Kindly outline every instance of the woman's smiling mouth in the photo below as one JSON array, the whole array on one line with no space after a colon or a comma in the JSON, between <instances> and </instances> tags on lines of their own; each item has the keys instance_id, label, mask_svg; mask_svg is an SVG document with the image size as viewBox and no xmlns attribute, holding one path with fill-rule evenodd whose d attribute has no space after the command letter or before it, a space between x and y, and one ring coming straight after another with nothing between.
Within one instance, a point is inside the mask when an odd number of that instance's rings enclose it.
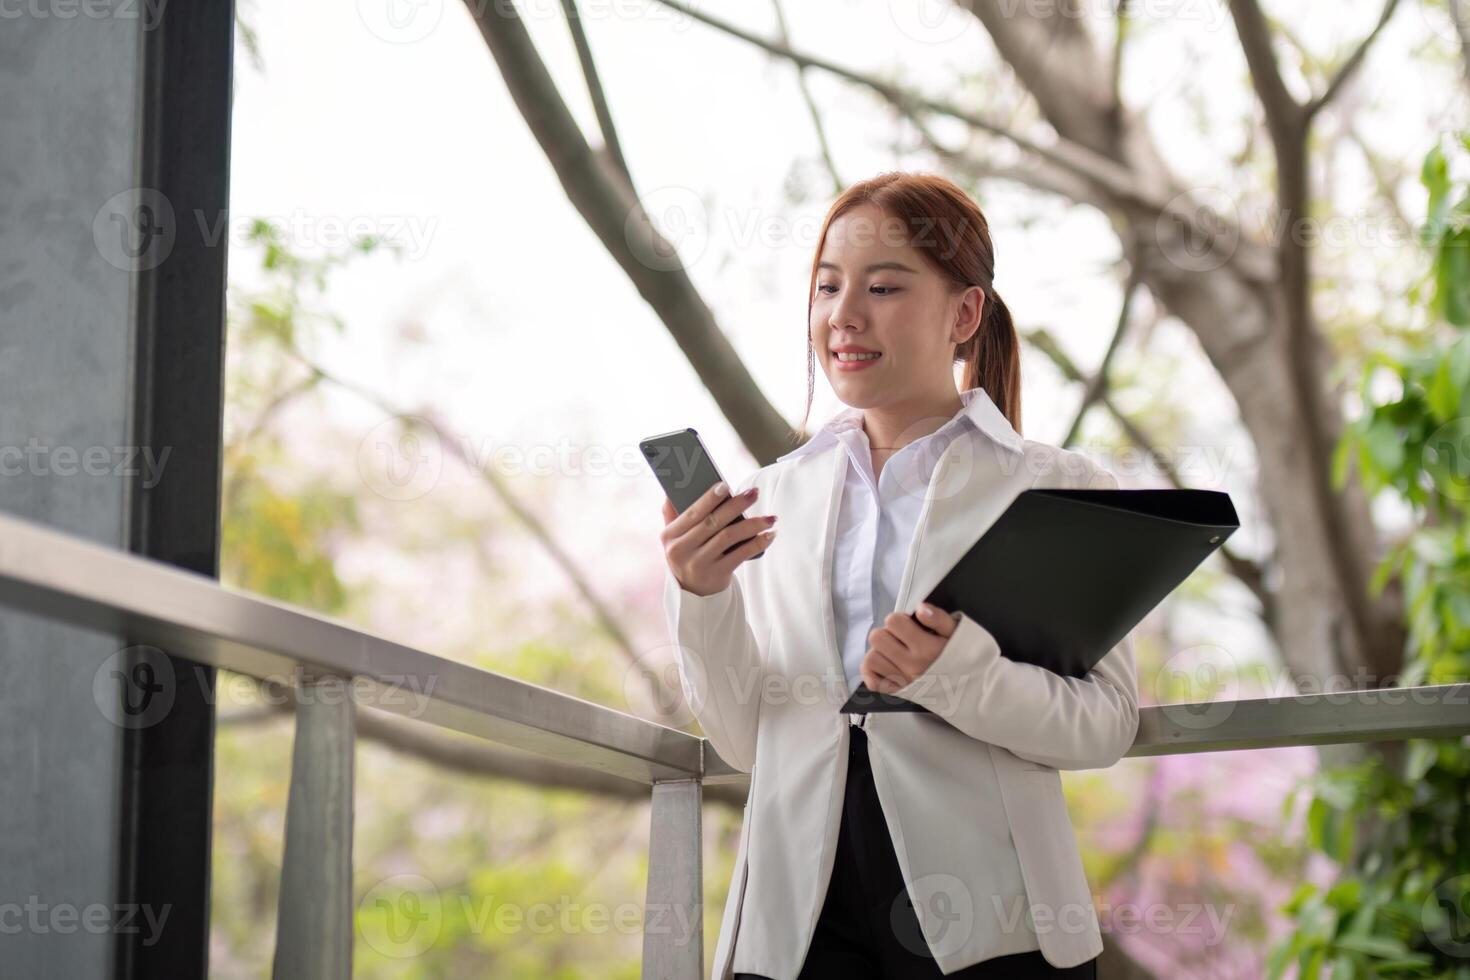
<instances>
[{"instance_id":1,"label":"woman's smiling mouth","mask_svg":"<svg viewBox=\"0 0 1470 980\"><path fill-rule=\"evenodd\" d=\"M855 351L833 351L833 361L838 371L847 372L861 370L872 365L882 357L881 352Z\"/></svg>"}]
</instances>

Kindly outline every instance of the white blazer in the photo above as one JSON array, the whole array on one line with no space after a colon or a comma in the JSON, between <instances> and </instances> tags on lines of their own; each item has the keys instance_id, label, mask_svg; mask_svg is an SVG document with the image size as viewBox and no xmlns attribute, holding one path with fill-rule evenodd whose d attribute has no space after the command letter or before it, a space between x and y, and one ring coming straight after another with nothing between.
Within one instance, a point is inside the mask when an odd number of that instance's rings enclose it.
<instances>
[{"instance_id":1,"label":"white blazer","mask_svg":"<svg viewBox=\"0 0 1470 980\"><path fill-rule=\"evenodd\" d=\"M837 711L849 694L836 639L829 583L835 526L847 459L835 439L832 446L765 466L734 492L758 484L761 494L746 514L777 513L779 534L762 558L740 564L726 590L704 598L685 591L667 571L663 601L686 698L713 748L730 767L752 775L738 851L711 972L713 980L741 972L794 980L805 959L830 880L844 797L850 725L864 718L875 784L914 909L936 962L944 974L996 956L1036 947L1056 967L1074 966L1102 953L1101 931L1065 803L1059 769L1109 768L1132 746L1138 728L1138 695L1131 639L1126 637L1083 678L1071 678L1002 657L991 633L965 614L931 668L897 692L935 712L844 715ZM1006 425L1018 449L955 439L937 461L915 531L895 610L910 613L1019 493L1028 488L1117 488L1117 479L1078 452L1023 439Z\"/></svg>"}]
</instances>

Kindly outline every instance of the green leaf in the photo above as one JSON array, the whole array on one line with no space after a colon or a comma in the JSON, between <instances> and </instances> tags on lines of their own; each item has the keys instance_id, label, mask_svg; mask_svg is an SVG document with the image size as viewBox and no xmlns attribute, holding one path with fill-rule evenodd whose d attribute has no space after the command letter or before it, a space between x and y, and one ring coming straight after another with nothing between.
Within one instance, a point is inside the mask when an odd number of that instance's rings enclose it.
<instances>
[{"instance_id":1,"label":"green leaf","mask_svg":"<svg viewBox=\"0 0 1470 980\"><path fill-rule=\"evenodd\" d=\"M1351 861L1355 849L1357 832L1357 823L1355 819L1340 816L1335 822L1339 831L1336 836L1335 841L1338 849L1335 855L1339 861L1345 864Z\"/></svg>"},{"instance_id":2,"label":"green leaf","mask_svg":"<svg viewBox=\"0 0 1470 980\"><path fill-rule=\"evenodd\" d=\"M1301 951L1298 958L1300 970L1298 976L1299 980L1319 980L1326 955L1326 948L1320 944Z\"/></svg>"},{"instance_id":3,"label":"green leaf","mask_svg":"<svg viewBox=\"0 0 1470 980\"><path fill-rule=\"evenodd\" d=\"M1428 204L1426 221L1423 231L1425 244L1432 248L1442 235L1448 206L1449 188L1448 164L1441 147L1437 143L1426 156L1421 167L1420 181L1428 192Z\"/></svg>"},{"instance_id":4,"label":"green leaf","mask_svg":"<svg viewBox=\"0 0 1470 980\"><path fill-rule=\"evenodd\" d=\"M1375 569L1369 583L1370 594L1376 597L1380 594L1388 581L1403 564L1407 550L1401 547L1395 547L1386 554Z\"/></svg>"},{"instance_id":5,"label":"green leaf","mask_svg":"<svg viewBox=\"0 0 1470 980\"><path fill-rule=\"evenodd\" d=\"M1330 980L1353 980L1358 974L1354 959L1345 952L1335 957L1330 975Z\"/></svg>"},{"instance_id":6,"label":"green leaf","mask_svg":"<svg viewBox=\"0 0 1470 980\"><path fill-rule=\"evenodd\" d=\"M1318 886L1311 882L1301 882L1288 900L1282 904L1281 909L1284 913L1297 916L1307 900L1318 892Z\"/></svg>"},{"instance_id":7,"label":"green leaf","mask_svg":"<svg viewBox=\"0 0 1470 980\"><path fill-rule=\"evenodd\" d=\"M1375 419L1368 429L1366 442L1371 462L1382 474L1389 475L1396 473L1404 462L1404 445L1400 434L1387 420Z\"/></svg>"},{"instance_id":8,"label":"green leaf","mask_svg":"<svg viewBox=\"0 0 1470 980\"><path fill-rule=\"evenodd\" d=\"M1433 958L1426 954L1412 953L1406 956L1376 961L1373 965L1377 974L1381 975L1387 972L1402 970L1407 971L1417 968L1430 967L1433 963Z\"/></svg>"},{"instance_id":9,"label":"green leaf","mask_svg":"<svg viewBox=\"0 0 1470 980\"><path fill-rule=\"evenodd\" d=\"M1352 916L1344 932L1349 935L1371 935L1379 908L1379 899L1375 896L1362 904ZM1372 857L1378 857L1375 853Z\"/></svg>"},{"instance_id":10,"label":"green leaf","mask_svg":"<svg viewBox=\"0 0 1470 980\"><path fill-rule=\"evenodd\" d=\"M1439 362L1426 392L1431 410L1439 421L1447 421L1454 418L1458 412L1462 394L1461 386L1456 384L1452 364L1447 356Z\"/></svg>"},{"instance_id":11,"label":"green leaf","mask_svg":"<svg viewBox=\"0 0 1470 980\"><path fill-rule=\"evenodd\" d=\"M1265 964L1267 976L1267 980L1280 980L1285 971L1287 964L1295 952L1300 942L1300 933L1296 933L1272 949L1268 956Z\"/></svg>"},{"instance_id":12,"label":"green leaf","mask_svg":"<svg viewBox=\"0 0 1470 980\"><path fill-rule=\"evenodd\" d=\"M1327 845L1327 840L1330 833L1331 815L1330 809L1322 798L1318 797L1312 800L1309 806L1307 816L1307 823L1309 834L1309 839L1313 845L1324 851L1330 853L1330 849Z\"/></svg>"},{"instance_id":13,"label":"green leaf","mask_svg":"<svg viewBox=\"0 0 1470 980\"><path fill-rule=\"evenodd\" d=\"M1409 955L1410 949L1400 940L1383 936L1342 936L1334 943L1338 948L1378 957L1400 957Z\"/></svg>"},{"instance_id":14,"label":"green leaf","mask_svg":"<svg viewBox=\"0 0 1470 980\"><path fill-rule=\"evenodd\" d=\"M1355 878L1349 878L1339 882L1330 888L1325 897L1326 901L1340 909L1353 910L1357 908L1361 902L1362 882Z\"/></svg>"},{"instance_id":15,"label":"green leaf","mask_svg":"<svg viewBox=\"0 0 1470 980\"><path fill-rule=\"evenodd\" d=\"M1438 251L1435 269L1436 274L1435 309L1447 322L1460 327L1470 326L1470 234L1462 229L1444 237Z\"/></svg>"},{"instance_id":16,"label":"green leaf","mask_svg":"<svg viewBox=\"0 0 1470 980\"><path fill-rule=\"evenodd\" d=\"M1470 397L1470 333L1460 337L1450 348L1445 358L1450 365L1451 380L1463 394ZM1462 411L1456 414L1470 414Z\"/></svg>"}]
</instances>

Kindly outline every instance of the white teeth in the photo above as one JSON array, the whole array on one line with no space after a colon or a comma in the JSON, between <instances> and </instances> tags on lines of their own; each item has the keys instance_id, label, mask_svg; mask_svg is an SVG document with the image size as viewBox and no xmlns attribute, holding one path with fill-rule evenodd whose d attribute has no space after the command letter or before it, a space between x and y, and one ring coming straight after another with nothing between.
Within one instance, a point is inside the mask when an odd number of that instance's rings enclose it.
<instances>
[{"instance_id":1,"label":"white teeth","mask_svg":"<svg viewBox=\"0 0 1470 980\"><path fill-rule=\"evenodd\" d=\"M870 360L875 359L881 355L879 353L857 354L838 352L836 358L840 361L851 361Z\"/></svg>"}]
</instances>

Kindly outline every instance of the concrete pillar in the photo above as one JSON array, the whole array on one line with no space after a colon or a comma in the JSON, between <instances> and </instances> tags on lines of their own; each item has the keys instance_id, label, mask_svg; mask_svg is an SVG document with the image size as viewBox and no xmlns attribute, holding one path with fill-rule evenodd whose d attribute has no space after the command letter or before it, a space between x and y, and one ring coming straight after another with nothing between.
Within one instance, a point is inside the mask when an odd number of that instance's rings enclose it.
<instances>
[{"instance_id":1,"label":"concrete pillar","mask_svg":"<svg viewBox=\"0 0 1470 980\"><path fill-rule=\"evenodd\" d=\"M225 235L210 243L199 233L196 214L217 218L226 206L233 5L208 1L164 6L157 0L40 0L0 6L0 511L210 575L217 574ZM207 900L214 674L117 636L87 632L0 608L0 923L0 960L7 975L45 977L203 977L207 966Z\"/></svg>"}]
</instances>

